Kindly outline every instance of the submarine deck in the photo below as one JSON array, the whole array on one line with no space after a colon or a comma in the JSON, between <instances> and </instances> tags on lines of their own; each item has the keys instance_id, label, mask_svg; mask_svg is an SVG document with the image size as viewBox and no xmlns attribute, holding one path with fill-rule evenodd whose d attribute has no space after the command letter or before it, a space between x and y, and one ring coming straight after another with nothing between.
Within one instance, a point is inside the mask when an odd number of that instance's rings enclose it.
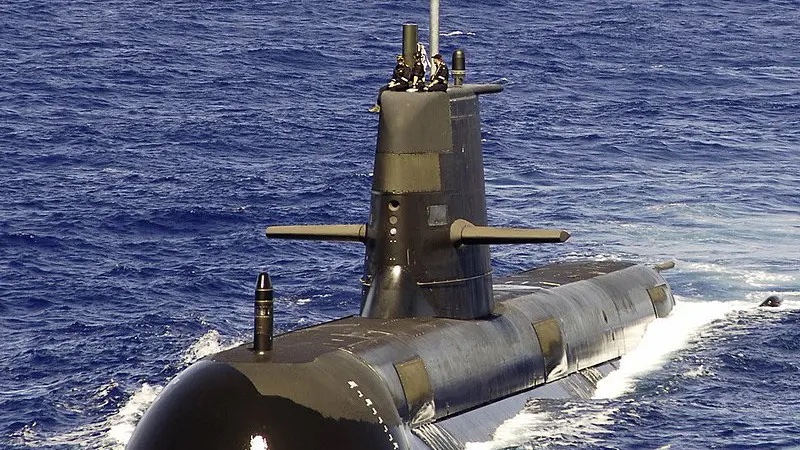
<instances>
[{"instance_id":1,"label":"submarine deck","mask_svg":"<svg viewBox=\"0 0 800 450\"><path fill-rule=\"evenodd\" d=\"M229 362L259 362L266 361L286 363L296 363L309 362L325 353L342 349L352 350L384 338L400 338L424 335L451 322L481 322L495 320L502 316L505 302L579 281L590 279L634 266L633 263L621 261L579 261L556 263L496 279L493 286L494 290L495 308L494 315L483 319L472 320L452 319L433 317L419 317L396 319L383 319L367 318L356 315L345 317L319 325L314 325L276 336L274 349L263 356L252 353L252 348L245 344L213 356L215 360Z\"/></svg>"},{"instance_id":2,"label":"submarine deck","mask_svg":"<svg viewBox=\"0 0 800 450\"><path fill-rule=\"evenodd\" d=\"M521 292L540 289L548 289L591 278L620 270L635 265L631 262L619 261L581 261L577 262L559 262L507 276L497 278L493 283L494 298L497 303L519 296Z\"/></svg>"},{"instance_id":3,"label":"submarine deck","mask_svg":"<svg viewBox=\"0 0 800 450\"><path fill-rule=\"evenodd\" d=\"M580 261L553 264L497 279L494 286L496 304L492 314L482 319L461 319L421 317L387 319L352 316L275 336L273 351L255 353L250 342L212 356L207 360L228 365L245 375L262 396L278 396L331 417L339 417L342 411L338 404L348 398L345 393L351 383L370 387L374 401L380 395L389 411L396 407L398 419L412 428L453 417L508 397L508 411L519 406L522 392L547 386L540 394L546 396L568 395L588 398L597 380L615 367L614 361L637 345L649 322L674 304L669 288L655 268L619 261ZM356 420L369 420L358 407L346 409ZM286 383L273 383L278 379L291 380Z\"/></svg>"}]
</instances>

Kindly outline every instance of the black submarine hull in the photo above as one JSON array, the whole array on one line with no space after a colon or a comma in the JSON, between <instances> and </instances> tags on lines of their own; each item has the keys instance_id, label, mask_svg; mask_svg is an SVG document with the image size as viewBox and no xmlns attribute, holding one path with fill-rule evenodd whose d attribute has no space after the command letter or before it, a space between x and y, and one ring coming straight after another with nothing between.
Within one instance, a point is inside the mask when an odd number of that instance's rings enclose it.
<instances>
[{"instance_id":1,"label":"black submarine hull","mask_svg":"<svg viewBox=\"0 0 800 450\"><path fill-rule=\"evenodd\" d=\"M527 399L537 397L590 397L598 380L615 368L619 358L638 344L650 321L668 315L674 304L672 293L657 268L621 262L558 263L494 281L494 306L491 316L481 321L428 317L387 319L353 316L276 336L274 350L259 354L248 344L202 359L172 381L142 419L128 445L128 450L169 449L448 449L463 448L466 442L487 440L498 425L519 412Z\"/></svg>"},{"instance_id":2,"label":"black submarine hull","mask_svg":"<svg viewBox=\"0 0 800 450\"><path fill-rule=\"evenodd\" d=\"M272 337L273 296L268 274L259 274L256 291L253 345L247 344L205 358L177 376L140 420L127 449L287 450L296 449L461 449L467 442L488 440L498 425L517 414L530 397L590 397L598 380L615 368L620 357L638 345L650 321L669 315L675 300L658 268L622 262L564 262L499 279L492 274L490 244L556 244L570 239L567 230L493 227L487 223L479 96L504 90L497 84L463 84L464 51L455 51L453 67L460 73L456 85L444 92L386 92L382 94L368 222L357 224L311 224L270 226L265 230L268 238L353 241L365 245L360 314ZM413 32L409 32L404 47L417 48Z\"/></svg>"}]
</instances>

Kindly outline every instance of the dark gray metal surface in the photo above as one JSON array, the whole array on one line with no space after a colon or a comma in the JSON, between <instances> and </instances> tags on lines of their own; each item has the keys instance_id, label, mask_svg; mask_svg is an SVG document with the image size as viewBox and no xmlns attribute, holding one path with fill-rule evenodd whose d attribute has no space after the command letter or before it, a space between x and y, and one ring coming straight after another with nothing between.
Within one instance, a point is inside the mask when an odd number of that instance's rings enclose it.
<instances>
[{"instance_id":1,"label":"dark gray metal surface","mask_svg":"<svg viewBox=\"0 0 800 450\"><path fill-rule=\"evenodd\" d=\"M407 65L412 66L414 62L415 58L414 56L417 50L418 34L418 25L414 23L407 23L402 26L403 34L402 46L403 48L403 55Z\"/></svg>"},{"instance_id":2,"label":"dark gray metal surface","mask_svg":"<svg viewBox=\"0 0 800 450\"><path fill-rule=\"evenodd\" d=\"M299 411L314 411L333 422L353 423L357 432L387 425L387 435L373 433L371 438L403 444L397 448L409 448L414 440L450 437L459 443L474 439L476 428L466 434L463 427L475 419L497 424L495 419L515 414L522 399L537 396L590 396L601 373L592 372L620 356L640 338L646 323L655 318L655 308L647 290L662 285L671 307L673 297L657 270L639 265L591 262L557 265L498 280L498 301L492 316L482 321L424 317L386 320L355 316L277 336L273 351L260 355L244 345L207 358L216 372L219 364L239 372L253 387L246 397L257 403L259 398L272 399L269 403L291 405ZM535 325L544 321L554 323L561 349L549 350ZM435 426L428 426L426 438L412 436L411 430L433 423L447 431L441 436ZM208 406L203 399L184 398L179 402L195 404L198 409ZM562 279L563 286L537 287L539 283ZM147 415L173 415L173 410L155 409ZM217 389L218 381L199 382L207 389ZM555 365L547 363L546 354L560 358ZM315 447L290 447L295 448L345 448L324 446L321 442ZM168 394L176 399L187 394ZM150 418L144 424L159 421ZM304 433L297 425L294 431ZM202 375L202 368L193 372Z\"/></svg>"}]
</instances>

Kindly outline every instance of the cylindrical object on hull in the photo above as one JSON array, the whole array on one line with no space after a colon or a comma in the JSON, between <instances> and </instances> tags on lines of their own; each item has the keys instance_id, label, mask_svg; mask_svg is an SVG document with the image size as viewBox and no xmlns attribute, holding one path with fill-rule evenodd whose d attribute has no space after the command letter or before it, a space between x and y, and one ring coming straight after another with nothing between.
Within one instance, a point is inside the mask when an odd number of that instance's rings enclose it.
<instances>
[{"instance_id":1,"label":"cylindrical object on hull","mask_svg":"<svg viewBox=\"0 0 800 450\"><path fill-rule=\"evenodd\" d=\"M255 295L254 316L254 335L253 350L258 353L262 353L272 350L273 338L273 291L271 281L267 272L261 272L258 277Z\"/></svg>"},{"instance_id":2,"label":"cylindrical object on hull","mask_svg":"<svg viewBox=\"0 0 800 450\"><path fill-rule=\"evenodd\" d=\"M403 24L403 54L406 64L412 66L414 62L414 56L417 50L418 34L418 25L413 23Z\"/></svg>"},{"instance_id":3,"label":"cylindrical object on hull","mask_svg":"<svg viewBox=\"0 0 800 450\"><path fill-rule=\"evenodd\" d=\"M452 58L452 71L454 82L454 86L462 86L464 82L465 78L466 70L465 53L462 49L458 49L454 51Z\"/></svg>"}]
</instances>

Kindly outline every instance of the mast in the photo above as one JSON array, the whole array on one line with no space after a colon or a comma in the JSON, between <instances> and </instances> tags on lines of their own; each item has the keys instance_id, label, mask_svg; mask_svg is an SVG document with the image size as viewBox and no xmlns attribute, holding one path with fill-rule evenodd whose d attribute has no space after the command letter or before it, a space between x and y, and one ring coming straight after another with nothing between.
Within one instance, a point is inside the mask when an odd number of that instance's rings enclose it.
<instances>
[{"instance_id":1,"label":"mast","mask_svg":"<svg viewBox=\"0 0 800 450\"><path fill-rule=\"evenodd\" d=\"M431 0L430 5L430 53L431 57L439 52L439 0Z\"/></svg>"}]
</instances>

